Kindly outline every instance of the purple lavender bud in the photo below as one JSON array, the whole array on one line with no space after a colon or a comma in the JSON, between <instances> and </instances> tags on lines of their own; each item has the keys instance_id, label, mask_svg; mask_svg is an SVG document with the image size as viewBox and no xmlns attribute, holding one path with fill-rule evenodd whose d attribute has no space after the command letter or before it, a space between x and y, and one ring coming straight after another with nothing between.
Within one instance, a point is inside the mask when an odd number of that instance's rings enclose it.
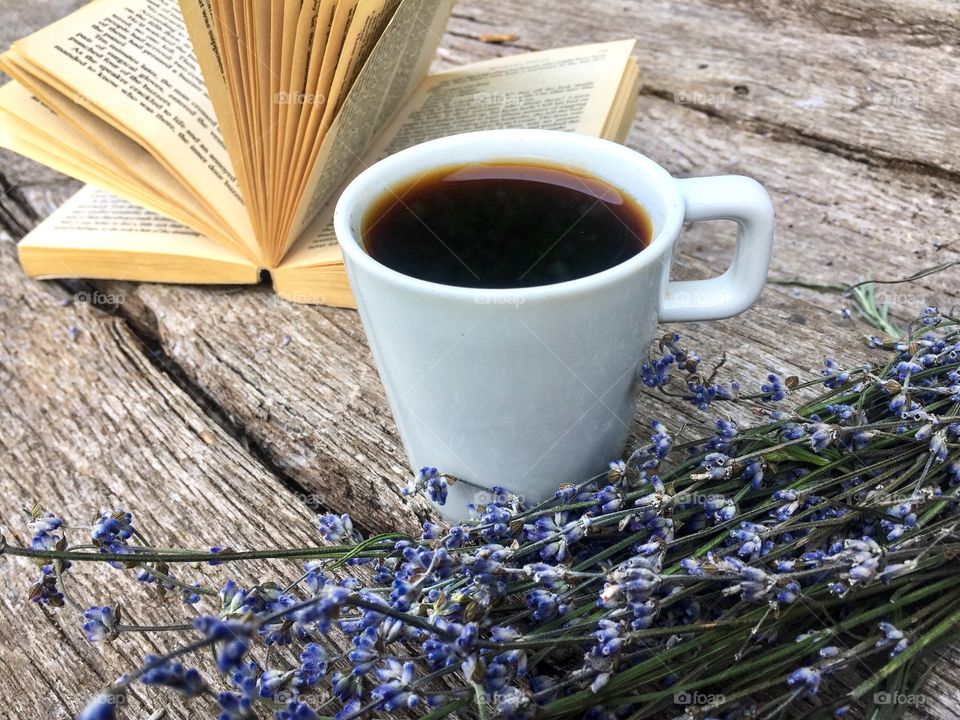
<instances>
[{"instance_id":1,"label":"purple lavender bud","mask_svg":"<svg viewBox=\"0 0 960 720\"><path fill-rule=\"evenodd\" d=\"M794 671L787 677L787 683L792 687L796 687L801 690L801 697L807 697L812 696L817 694L821 677L819 671L810 667L802 667Z\"/></svg>"}]
</instances>

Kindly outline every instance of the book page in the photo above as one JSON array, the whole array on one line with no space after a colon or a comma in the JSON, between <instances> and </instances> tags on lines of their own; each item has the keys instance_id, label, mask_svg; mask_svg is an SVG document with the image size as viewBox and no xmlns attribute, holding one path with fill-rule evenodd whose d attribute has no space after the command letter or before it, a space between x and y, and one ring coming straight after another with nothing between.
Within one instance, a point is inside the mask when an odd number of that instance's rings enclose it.
<instances>
[{"instance_id":1,"label":"book page","mask_svg":"<svg viewBox=\"0 0 960 720\"><path fill-rule=\"evenodd\" d=\"M601 136L636 41L624 40L499 58L428 76L415 95L371 148L364 161L366 165L413 145L450 134L500 128L533 128L566 131Z\"/></svg>"},{"instance_id":2,"label":"book page","mask_svg":"<svg viewBox=\"0 0 960 720\"><path fill-rule=\"evenodd\" d=\"M149 150L174 175L241 237L252 238L250 224L226 148L176 0L120 0L111 2L93 2L56 23L14 44L18 52L46 74L45 79L66 94L83 98L86 106Z\"/></svg>"},{"instance_id":3,"label":"book page","mask_svg":"<svg viewBox=\"0 0 960 720\"><path fill-rule=\"evenodd\" d=\"M398 7L399 0L360 0L351 18L349 29L338 57L335 71L327 96L327 100L324 110L323 127L327 126L342 106L344 100L363 66Z\"/></svg>"},{"instance_id":4,"label":"book page","mask_svg":"<svg viewBox=\"0 0 960 720\"><path fill-rule=\"evenodd\" d=\"M225 244L233 244L224 235L227 231L181 186L177 185L149 155L132 154L126 157L109 154L88 135L44 105L15 80L0 88L0 115L3 119L3 126L0 130L0 145L41 162L85 182L91 182L187 224L212 237L222 239ZM90 121L112 131L117 132L91 114ZM152 161L140 164L137 158ZM74 104L74 110L83 110ZM145 182L145 176L154 182Z\"/></svg>"},{"instance_id":5,"label":"book page","mask_svg":"<svg viewBox=\"0 0 960 720\"><path fill-rule=\"evenodd\" d=\"M359 0L336 0L331 24L328 30L328 36L324 50L322 61L319 66L320 71L316 88L317 96L329 101L329 90L342 56L342 50L348 39L348 31L359 4Z\"/></svg>"},{"instance_id":6,"label":"book page","mask_svg":"<svg viewBox=\"0 0 960 720\"><path fill-rule=\"evenodd\" d=\"M203 79L232 168L236 170L237 181L242 197L250 196L237 127L226 82L224 63L214 26L212 0L179 0L182 15Z\"/></svg>"},{"instance_id":7,"label":"book page","mask_svg":"<svg viewBox=\"0 0 960 720\"><path fill-rule=\"evenodd\" d=\"M364 65L326 135L300 192L298 208L283 245L286 249L332 197L377 133L410 95L426 72L438 46L454 0L403 0Z\"/></svg>"},{"instance_id":8,"label":"book page","mask_svg":"<svg viewBox=\"0 0 960 720\"><path fill-rule=\"evenodd\" d=\"M276 99L277 121L275 131L278 135L277 146L279 150L273 162L273 172L276 182L270 208L272 227L279 225L284 197L288 197L292 182L289 177L297 145L306 130L306 117L314 111L314 105L323 100L316 95L316 88L326 45L336 6L336 0L313 0L300 4L299 13L293 13L289 7L285 9L283 49L280 68L280 88Z\"/></svg>"},{"instance_id":9,"label":"book page","mask_svg":"<svg viewBox=\"0 0 960 720\"><path fill-rule=\"evenodd\" d=\"M477 63L427 76L410 99L372 145L360 164L362 168L410 146L443 136L464 132L502 128L537 128L576 132L601 136L628 67L635 40L625 40L524 54ZM326 213L317 218L304 233L284 263L284 267L341 262L340 253L330 220L332 214Z\"/></svg>"},{"instance_id":10,"label":"book page","mask_svg":"<svg viewBox=\"0 0 960 720\"><path fill-rule=\"evenodd\" d=\"M181 11L197 61L203 75L205 86L227 149L235 167L239 167L239 142L226 83L222 54L218 45L213 23L212 0L180 0Z\"/></svg>"},{"instance_id":11,"label":"book page","mask_svg":"<svg viewBox=\"0 0 960 720\"><path fill-rule=\"evenodd\" d=\"M280 180L285 178L290 165L289 160L303 104L314 103L314 97L304 92L301 84L307 82L306 68L307 48L315 48L314 42L321 47L326 45L326 31L316 27L320 13L320 0L312 0L308 3L298 0L284 4L281 32L279 63L273 67L277 77L277 88L274 94L273 113L274 132L277 136L277 150L273 158L271 177L274 181L273 194L270 201L271 225L275 224L272 216L281 198L279 193L284 184ZM334 0L323 0L332 6ZM322 57L322 48L316 55ZM325 14L332 18L332 11Z\"/></svg>"},{"instance_id":12,"label":"book page","mask_svg":"<svg viewBox=\"0 0 960 720\"><path fill-rule=\"evenodd\" d=\"M350 4L338 5L334 25L330 30L331 35L340 32L346 33L340 40L328 42L327 49L336 48L338 53L331 57L329 51L324 58L324 65L330 63L331 67L325 70L317 89L316 97L323 98L322 102L314 103L307 127L306 137L309 142L296 144L300 151L292 178L297 186L303 186L309 169L315 161L330 125L343 103L358 74L396 11L400 0L362 0L354 7ZM288 218L297 208L295 203L289 207ZM350 13L343 13L345 7Z\"/></svg>"},{"instance_id":13,"label":"book page","mask_svg":"<svg viewBox=\"0 0 960 720\"><path fill-rule=\"evenodd\" d=\"M256 283L260 272L255 264L238 253L232 252L180 223L87 185L53 213L22 240L18 246L21 264L28 275L36 277L71 277L104 278L143 281L205 283Z\"/></svg>"}]
</instances>

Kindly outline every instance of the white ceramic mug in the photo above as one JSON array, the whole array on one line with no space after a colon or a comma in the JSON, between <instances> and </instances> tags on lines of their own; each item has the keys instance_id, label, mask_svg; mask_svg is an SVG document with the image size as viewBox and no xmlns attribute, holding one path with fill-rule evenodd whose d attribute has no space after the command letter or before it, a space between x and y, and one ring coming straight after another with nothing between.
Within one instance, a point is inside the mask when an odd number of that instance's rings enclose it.
<instances>
[{"instance_id":1,"label":"white ceramic mug","mask_svg":"<svg viewBox=\"0 0 960 720\"><path fill-rule=\"evenodd\" d=\"M491 486L502 486L535 504L552 495L562 483L581 481L599 472L621 454L631 422L639 377L657 322L721 319L744 311L759 297L764 284L773 240L773 209L767 193L755 180L737 175L676 180L650 159L619 144L587 136L554 131L506 129L462 134L431 141L399 152L366 169L344 190L335 211L335 228L365 330L412 468L431 466L466 481L452 484L443 513L455 521L466 516L466 503L485 503ZM481 290L429 282L394 271L366 254L360 235L362 219L371 204L406 180L442 166L507 160L537 161L600 178L634 198L649 213L653 239L639 254L602 272L562 283L516 289ZM679 282L669 280L672 252L684 221L734 219L739 227L733 262L722 275L706 280Z\"/></svg>"}]
</instances>

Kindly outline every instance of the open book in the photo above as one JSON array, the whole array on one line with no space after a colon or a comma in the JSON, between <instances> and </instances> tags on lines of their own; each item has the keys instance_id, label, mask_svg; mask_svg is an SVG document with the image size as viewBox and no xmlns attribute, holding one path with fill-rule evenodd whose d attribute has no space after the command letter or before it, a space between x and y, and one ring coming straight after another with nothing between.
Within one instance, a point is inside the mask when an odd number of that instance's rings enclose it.
<instances>
[{"instance_id":1,"label":"open book","mask_svg":"<svg viewBox=\"0 0 960 720\"><path fill-rule=\"evenodd\" d=\"M0 57L0 67L15 80L0 88L0 144L89 184L19 243L19 257L29 276L80 277L187 283L256 283L266 269L279 295L294 301L354 306L330 220L337 193L352 176L379 158L422 141L459 132L506 127L538 127L580 132L623 141L634 115L639 73L630 55L634 40L618 41L511 56L426 75L454 0L132 0L95 0L64 19L20 41Z\"/></svg>"}]
</instances>

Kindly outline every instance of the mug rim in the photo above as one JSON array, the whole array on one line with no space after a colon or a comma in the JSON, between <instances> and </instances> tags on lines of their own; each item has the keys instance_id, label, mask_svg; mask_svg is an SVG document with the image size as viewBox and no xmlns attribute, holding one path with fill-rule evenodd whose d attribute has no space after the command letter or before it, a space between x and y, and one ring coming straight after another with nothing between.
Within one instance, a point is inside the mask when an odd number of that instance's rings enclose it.
<instances>
[{"instance_id":1,"label":"mug rim","mask_svg":"<svg viewBox=\"0 0 960 720\"><path fill-rule=\"evenodd\" d=\"M342 252L353 263L395 285L430 294L474 301L479 294L492 299L531 301L563 295L578 295L626 278L669 253L682 225L684 212L684 201L675 179L657 163L645 155L613 141L573 132L533 129L498 129L455 134L417 144L378 161L364 170L347 185L336 204L333 221L336 236ZM664 205L664 217L660 227L654 227L650 242L635 255L605 270L563 282L514 288L493 288L458 286L426 280L394 270L371 256L365 249L359 236L363 215L387 188L429 168L473 162L500 162L513 160L554 162L576 166L630 195L650 215L649 211L630 189L613 177L621 164L635 172L638 168L654 181L654 191ZM474 145L475 157L469 160L423 161L435 153L441 155L446 151ZM597 155L608 155L612 168L610 172L595 170L578 158ZM531 145L545 145L550 149L543 154L532 153ZM356 230L351 225L351 221L359 212Z\"/></svg>"}]
</instances>

